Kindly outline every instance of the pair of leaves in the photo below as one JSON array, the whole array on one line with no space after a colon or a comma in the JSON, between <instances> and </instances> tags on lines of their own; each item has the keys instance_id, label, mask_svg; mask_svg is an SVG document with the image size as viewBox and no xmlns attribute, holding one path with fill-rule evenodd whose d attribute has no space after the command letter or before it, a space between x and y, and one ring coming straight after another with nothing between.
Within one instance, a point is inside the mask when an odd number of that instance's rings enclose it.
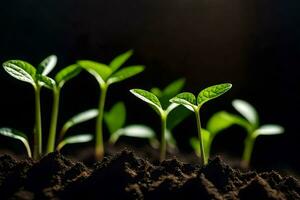
<instances>
[{"instance_id":1,"label":"pair of leaves","mask_svg":"<svg viewBox=\"0 0 300 200\"><path fill-rule=\"evenodd\" d=\"M268 124L260 126L259 125L259 121L258 114L255 108L249 103L243 100L237 99L232 102L233 107L244 117L242 118L243 117L234 116L236 117L232 119L236 121L236 124L238 124L244 127L248 130L249 134L252 134L252 137L256 137L260 135L274 135L281 134L284 132L284 128L282 126L274 124ZM243 123L239 123L239 122L243 121ZM249 127L251 128L249 130L248 126Z\"/></svg>"},{"instance_id":2,"label":"pair of leaves","mask_svg":"<svg viewBox=\"0 0 300 200\"><path fill-rule=\"evenodd\" d=\"M118 56L114 59L113 59L109 65L105 65L105 64L89 60L81 60L76 63L86 70L95 77L100 84L101 85L105 84L109 85L126 79L138 74L144 70L144 66L139 65L131 66L126 67L120 70L118 70L131 56L133 52L130 50Z\"/></svg>"},{"instance_id":3,"label":"pair of leaves","mask_svg":"<svg viewBox=\"0 0 300 200\"><path fill-rule=\"evenodd\" d=\"M145 138L151 140L156 137L155 136L155 132L150 128L144 125L139 125L137 124L124 127L126 119L126 108L124 103L122 102L118 102L112 107L110 111L106 112L104 115L104 119L108 127L110 134L111 135L109 141L113 144L122 136L141 138Z\"/></svg>"},{"instance_id":4,"label":"pair of leaves","mask_svg":"<svg viewBox=\"0 0 300 200\"><path fill-rule=\"evenodd\" d=\"M193 94L188 92L184 92L179 94L175 97L170 100L171 102L179 104L184 106L193 111L200 109L201 106L208 101L209 101L222 95L232 88L232 84L228 83L223 83L225 84L220 84L212 86L209 87L203 90L198 94L197 99L196 98Z\"/></svg>"}]
</instances>

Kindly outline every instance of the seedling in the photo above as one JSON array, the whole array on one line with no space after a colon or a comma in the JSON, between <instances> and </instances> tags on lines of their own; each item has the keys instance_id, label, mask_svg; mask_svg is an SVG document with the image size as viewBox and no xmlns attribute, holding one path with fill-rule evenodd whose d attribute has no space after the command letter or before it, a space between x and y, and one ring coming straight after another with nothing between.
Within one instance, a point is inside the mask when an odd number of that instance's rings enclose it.
<instances>
[{"instance_id":1,"label":"seedling","mask_svg":"<svg viewBox=\"0 0 300 200\"><path fill-rule=\"evenodd\" d=\"M202 129L203 142L204 146L204 151L206 155L205 155L207 159L210 157L211 147L213 141L216 136L217 135L225 129L229 128L231 126L237 122L238 121L231 116L229 116L230 114L224 111L221 111L216 113L208 120L207 124L206 129ZM200 146L200 142L198 138L197 137L193 137L190 139L190 143L192 147L195 151L197 155L197 156L201 157Z\"/></svg>"},{"instance_id":2,"label":"seedling","mask_svg":"<svg viewBox=\"0 0 300 200\"><path fill-rule=\"evenodd\" d=\"M26 149L28 157L32 158L32 155L30 147L27 136L23 133L17 130L16 130L9 128L0 128L0 134L4 136L5 136L21 141L24 145Z\"/></svg>"},{"instance_id":3,"label":"seedling","mask_svg":"<svg viewBox=\"0 0 300 200\"><path fill-rule=\"evenodd\" d=\"M44 60L38 65L37 69L27 62L20 60L10 60L3 63L3 66L6 72L18 80L30 83L33 87L35 92L35 120L34 143L34 149L33 154L34 159L38 159L42 154L42 125L41 120L40 97L40 91L42 86L47 86L51 85L51 81L46 75L52 70L55 65L57 60L56 56L53 55L48 57Z\"/></svg>"},{"instance_id":4,"label":"seedling","mask_svg":"<svg viewBox=\"0 0 300 200\"><path fill-rule=\"evenodd\" d=\"M107 125L108 129L110 133L109 143L114 145L121 136L148 139L151 145L154 146L158 143L155 133L150 127L144 125L138 124L136 124L125 126L126 118L126 108L124 103L122 102L118 102L112 107L110 111L104 113L104 119Z\"/></svg>"},{"instance_id":5,"label":"seedling","mask_svg":"<svg viewBox=\"0 0 300 200\"><path fill-rule=\"evenodd\" d=\"M178 94L178 95L170 100L170 102L177 104L183 105L184 106L195 113L196 119L197 124L198 136L200 143L200 149L202 162L205 166L207 164L208 160L206 157L204 144L202 133L200 117L200 110L204 103L220 96L227 92L232 86L232 85L228 83L223 83L225 84L222 84L211 86L203 90L198 94L197 99L196 98L192 93L186 92Z\"/></svg>"},{"instance_id":6,"label":"seedling","mask_svg":"<svg viewBox=\"0 0 300 200\"><path fill-rule=\"evenodd\" d=\"M228 115L228 117L231 117L233 121L237 124L243 127L244 127L247 132L247 135L244 142L245 144L242 160L242 165L245 167L249 167L250 162L253 149L256 138L261 135L276 135L281 134L284 132L284 128L282 126L274 124L268 124L260 126L258 114L256 110L252 105L247 102L243 100L234 100L232 103L233 107L242 115L242 117L235 115Z\"/></svg>"},{"instance_id":7,"label":"seedling","mask_svg":"<svg viewBox=\"0 0 300 200\"><path fill-rule=\"evenodd\" d=\"M109 65L104 64L89 60L82 60L78 61L78 64L87 71L94 76L99 84L101 92L99 100L98 112L99 111L96 122L96 136L95 138L96 142L95 151L95 155L97 160L101 160L104 156L103 133L103 118L106 96L108 88L111 84L119 82L131 77L140 73L144 70L144 66L139 65L126 67L122 69L118 70L132 55L132 51L128 51L116 57L116 58L111 61Z\"/></svg>"},{"instance_id":8,"label":"seedling","mask_svg":"<svg viewBox=\"0 0 300 200\"><path fill-rule=\"evenodd\" d=\"M162 161L165 159L166 151L166 141L167 123L167 118L170 112L175 109L178 105L179 104L174 103L170 104L166 109L163 108L157 96L154 94L145 90L139 89L134 89L130 90L130 92L139 98L147 103L157 112L161 119L161 132L160 151L160 161Z\"/></svg>"},{"instance_id":9,"label":"seedling","mask_svg":"<svg viewBox=\"0 0 300 200\"><path fill-rule=\"evenodd\" d=\"M166 140L167 146L170 150L174 150L177 149L177 144L172 132L175 127L177 126L186 118L192 113L182 107L178 107L168 115L167 122ZM162 90L156 87L151 89L150 91L157 96L163 108L168 108L171 104L169 100L177 94L181 92L183 88L185 83L185 79L181 78L172 82L163 89Z\"/></svg>"}]
</instances>

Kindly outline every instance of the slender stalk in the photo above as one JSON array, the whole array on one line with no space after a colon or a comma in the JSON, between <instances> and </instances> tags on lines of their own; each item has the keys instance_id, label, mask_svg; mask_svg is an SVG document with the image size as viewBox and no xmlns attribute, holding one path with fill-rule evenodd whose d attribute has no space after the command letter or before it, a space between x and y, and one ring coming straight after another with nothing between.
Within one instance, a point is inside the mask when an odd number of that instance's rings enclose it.
<instances>
[{"instance_id":1,"label":"slender stalk","mask_svg":"<svg viewBox=\"0 0 300 200\"><path fill-rule=\"evenodd\" d=\"M245 146L242 159L242 165L247 168L249 167L250 163L251 157L253 150L255 139L255 137L252 137L249 133L245 140Z\"/></svg>"},{"instance_id":2,"label":"slender stalk","mask_svg":"<svg viewBox=\"0 0 300 200\"><path fill-rule=\"evenodd\" d=\"M101 94L99 102L99 108L98 106L99 113L96 122L96 137L95 156L96 160L102 160L104 156L104 152L103 137L103 118L105 102L106 98L107 90L108 86L106 85L101 85Z\"/></svg>"},{"instance_id":3,"label":"slender stalk","mask_svg":"<svg viewBox=\"0 0 300 200\"><path fill-rule=\"evenodd\" d=\"M162 116L161 114L161 135L160 152L160 161L163 161L165 159L166 155L166 134L167 128L166 130L167 117L164 113Z\"/></svg>"},{"instance_id":4,"label":"slender stalk","mask_svg":"<svg viewBox=\"0 0 300 200\"><path fill-rule=\"evenodd\" d=\"M201 124L199 110L195 110L196 121L197 121L198 136L200 143L200 144L201 160L204 166L205 164L206 166L207 162L206 155L205 154L203 141L201 129Z\"/></svg>"},{"instance_id":5,"label":"slender stalk","mask_svg":"<svg viewBox=\"0 0 300 200\"><path fill-rule=\"evenodd\" d=\"M59 109L60 90L59 88L54 88L53 93L53 101L52 110L50 126L48 140L47 149L47 153L53 152L55 148L56 133L57 129L57 125Z\"/></svg>"},{"instance_id":6,"label":"slender stalk","mask_svg":"<svg viewBox=\"0 0 300 200\"><path fill-rule=\"evenodd\" d=\"M34 142L34 159L39 159L42 154L42 132L41 117L41 113L40 96L40 89L41 89L39 85L38 84L35 88L35 125Z\"/></svg>"}]
</instances>

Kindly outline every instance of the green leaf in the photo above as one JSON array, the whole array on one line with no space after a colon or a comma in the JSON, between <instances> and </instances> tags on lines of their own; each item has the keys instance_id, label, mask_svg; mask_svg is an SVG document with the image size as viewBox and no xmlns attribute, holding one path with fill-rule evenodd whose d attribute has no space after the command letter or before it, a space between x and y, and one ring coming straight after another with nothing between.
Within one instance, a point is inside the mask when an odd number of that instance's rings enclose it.
<instances>
[{"instance_id":1,"label":"green leaf","mask_svg":"<svg viewBox=\"0 0 300 200\"><path fill-rule=\"evenodd\" d=\"M56 66L57 62L57 56L53 55L51 55L49 56L40 63L37 68L37 74L41 74L45 76L49 74L53 69Z\"/></svg>"},{"instance_id":2,"label":"green leaf","mask_svg":"<svg viewBox=\"0 0 300 200\"><path fill-rule=\"evenodd\" d=\"M61 141L58 145L57 148L58 151L62 149L65 145L70 144L85 143L91 141L93 138L94 137L90 134L80 134L82 135L78 135L70 136Z\"/></svg>"},{"instance_id":3,"label":"green leaf","mask_svg":"<svg viewBox=\"0 0 300 200\"><path fill-rule=\"evenodd\" d=\"M113 59L109 65L113 72L117 70L119 68L132 56L133 52L134 51L130 50L120 55Z\"/></svg>"},{"instance_id":4,"label":"green leaf","mask_svg":"<svg viewBox=\"0 0 300 200\"><path fill-rule=\"evenodd\" d=\"M87 60L81 60L77 62L79 65L80 66L86 70L95 77L100 84L102 84L107 81L108 77L112 74L112 71L107 65L93 61Z\"/></svg>"},{"instance_id":5,"label":"green leaf","mask_svg":"<svg viewBox=\"0 0 300 200\"><path fill-rule=\"evenodd\" d=\"M11 60L3 63L3 68L4 66L5 71L13 77L19 80L30 83L34 86L35 86L35 79L36 69L30 64L24 61L18 60Z\"/></svg>"},{"instance_id":6,"label":"green leaf","mask_svg":"<svg viewBox=\"0 0 300 200\"><path fill-rule=\"evenodd\" d=\"M147 90L137 89L133 89L129 91L137 97L144 101L153 107L157 112L161 114L163 112L164 112L162 109L160 102L156 96L150 92L146 91Z\"/></svg>"},{"instance_id":7,"label":"green leaf","mask_svg":"<svg viewBox=\"0 0 300 200\"><path fill-rule=\"evenodd\" d=\"M150 92L157 96L159 99L162 95L162 91L158 88L154 87L156 88L151 88Z\"/></svg>"},{"instance_id":8,"label":"green leaf","mask_svg":"<svg viewBox=\"0 0 300 200\"><path fill-rule=\"evenodd\" d=\"M32 156L30 147L27 136L23 133L17 130L9 128L0 128L0 134L4 136L19 140L20 141L23 143L26 149L28 155L31 159Z\"/></svg>"},{"instance_id":9,"label":"green leaf","mask_svg":"<svg viewBox=\"0 0 300 200\"><path fill-rule=\"evenodd\" d=\"M105 113L104 115L104 119L106 123L111 134L112 134L123 127L125 123L126 117L126 110L125 106L123 102L119 102L115 104L110 111Z\"/></svg>"},{"instance_id":10,"label":"green leaf","mask_svg":"<svg viewBox=\"0 0 300 200\"><path fill-rule=\"evenodd\" d=\"M98 109L89 109L91 110L87 110L78 114L77 114L71 118L64 124L62 129L60 133L60 139L62 139L67 131L67 130L76 125L80 123L82 123L97 117L98 115Z\"/></svg>"},{"instance_id":11,"label":"green leaf","mask_svg":"<svg viewBox=\"0 0 300 200\"><path fill-rule=\"evenodd\" d=\"M79 64L75 64L68 66L63 69L59 71L55 77L56 82L58 83L59 87L61 87L65 84L64 83L78 75L81 71L81 68L77 65Z\"/></svg>"},{"instance_id":12,"label":"green leaf","mask_svg":"<svg viewBox=\"0 0 300 200\"><path fill-rule=\"evenodd\" d=\"M144 66L131 66L122 69L118 71L112 75L111 75L107 81L108 84L116 83L129 78L140 73L144 70Z\"/></svg>"},{"instance_id":13,"label":"green leaf","mask_svg":"<svg viewBox=\"0 0 300 200\"><path fill-rule=\"evenodd\" d=\"M220 84L212 86L209 87L205 89L200 92L197 98L197 102L198 106L200 106L204 104L206 102L210 100L218 97L222 95L227 92L227 91L231 89L232 85L233 84L227 83L223 83L225 84Z\"/></svg>"},{"instance_id":14,"label":"green leaf","mask_svg":"<svg viewBox=\"0 0 300 200\"><path fill-rule=\"evenodd\" d=\"M232 102L233 107L247 120L254 126L258 128L259 122L258 114L256 110L252 105L245 101L243 100L237 99Z\"/></svg>"},{"instance_id":15,"label":"green leaf","mask_svg":"<svg viewBox=\"0 0 300 200\"><path fill-rule=\"evenodd\" d=\"M181 79L176 80L167 86L163 91L163 96L168 96L170 98L174 97L177 94L183 89L185 83L185 79L181 78Z\"/></svg>"},{"instance_id":16,"label":"green leaf","mask_svg":"<svg viewBox=\"0 0 300 200\"><path fill-rule=\"evenodd\" d=\"M211 143L210 138L210 132L205 129L201 129L202 136L204 148L204 151L206 155L206 158L209 158L210 147ZM200 157L201 155L200 146L200 142L198 138L196 137L192 137L190 140L190 144L191 146L194 150L196 154L196 155Z\"/></svg>"},{"instance_id":17,"label":"green leaf","mask_svg":"<svg viewBox=\"0 0 300 200\"><path fill-rule=\"evenodd\" d=\"M193 113L191 112L184 107L177 107L176 109L171 112L168 116L167 121L167 128L171 131L177 126L185 119Z\"/></svg>"},{"instance_id":18,"label":"green leaf","mask_svg":"<svg viewBox=\"0 0 300 200\"><path fill-rule=\"evenodd\" d=\"M56 87L56 82L52 79L49 77L45 76L41 74L36 74L36 79L42 87L43 86L47 87L47 88L52 90L53 89Z\"/></svg>"},{"instance_id":19,"label":"green leaf","mask_svg":"<svg viewBox=\"0 0 300 200\"><path fill-rule=\"evenodd\" d=\"M140 125L136 124L137 125L130 125L124 128L120 129L111 135L110 139L110 143L115 144L118 139L121 136L133 137L138 138L146 138L150 139L155 137L155 132L150 128L144 125Z\"/></svg>"},{"instance_id":20,"label":"green leaf","mask_svg":"<svg viewBox=\"0 0 300 200\"><path fill-rule=\"evenodd\" d=\"M182 105L186 107L190 110L194 111L195 106L196 102L196 98L192 93L186 92L182 92L184 93L181 93L177 95L173 98L170 101L170 102L175 103Z\"/></svg>"},{"instance_id":21,"label":"green leaf","mask_svg":"<svg viewBox=\"0 0 300 200\"><path fill-rule=\"evenodd\" d=\"M256 130L255 130L254 134L255 136L264 135L272 135L283 134L284 132L284 128L281 126L273 124L266 124L268 125L264 125L260 127Z\"/></svg>"},{"instance_id":22,"label":"green leaf","mask_svg":"<svg viewBox=\"0 0 300 200\"><path fill-rule=\"evenodd\" d=\"M199 139L196 137L191 137L189 141L190 145L194 151L197 156L199 157L201 156L200 145Z\"/></svg>"}]
</instances>

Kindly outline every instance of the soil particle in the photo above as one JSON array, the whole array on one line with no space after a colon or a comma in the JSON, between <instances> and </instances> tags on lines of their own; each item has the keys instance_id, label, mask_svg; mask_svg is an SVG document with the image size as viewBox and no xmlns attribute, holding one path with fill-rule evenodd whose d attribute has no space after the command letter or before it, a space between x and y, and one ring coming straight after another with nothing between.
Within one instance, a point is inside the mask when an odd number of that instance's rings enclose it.
<instances>
[{"instance_id":1,"label":"soil particle","mask_svg":"<svg viewBox=\"0 0 300 200\"><path fill-rule=\"evenodd\" d=\"M237 199L248 200L262 200L266 199L275 200L289 200L300 199L300 186L297 180L288 176L282 176L278 173L273 171L261 173L253 172L241 172L229 166L218 157L210 160L209 164L204 167L192 164L185 164L175 159L169 159L157 164L137 157L130 151L126 150L112 156L106 157L100 162L95 163L92 167L88 168L82 163L69 160L57 152L52 153L44 157L40 161L36 162L28 160L18 162L9 156L0 156L0 199L22 199L26 200L35 199L49 199L53 200L66 199L104 199L125 200L130 199L139 200L182 199L186 200L198 198L197 199L233 200Z\"/></svg>"}]
</instances>

